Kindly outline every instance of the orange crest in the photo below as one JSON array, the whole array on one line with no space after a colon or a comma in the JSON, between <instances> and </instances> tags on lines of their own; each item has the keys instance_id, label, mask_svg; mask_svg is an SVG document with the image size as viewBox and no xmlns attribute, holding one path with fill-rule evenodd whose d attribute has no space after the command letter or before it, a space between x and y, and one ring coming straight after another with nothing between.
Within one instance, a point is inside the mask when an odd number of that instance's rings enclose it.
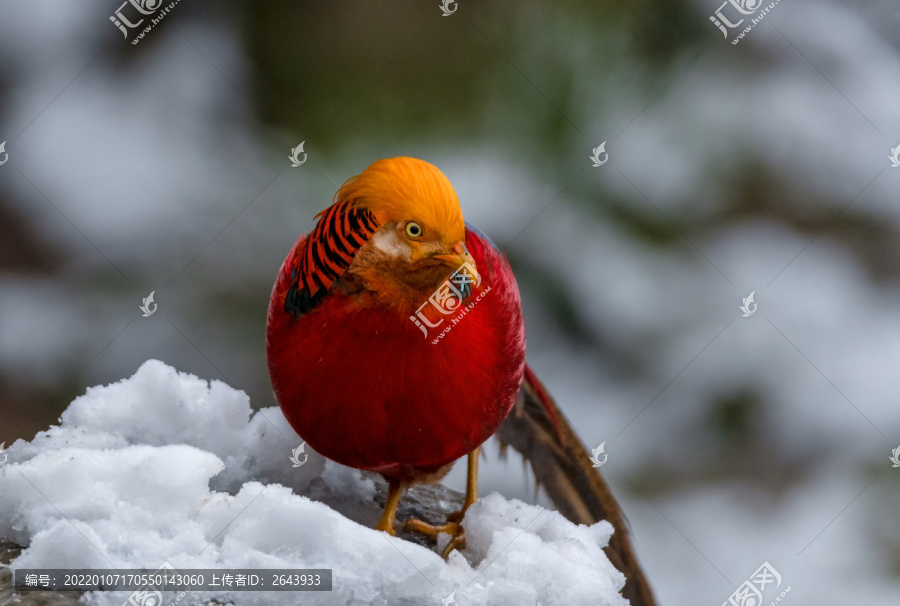
<instances>
[{"instance_id":1,"label":"orange crest","mask_svg":"<svg viewBox=\"0 0 900 606\"><path fill-rule=\"evenodd\" d=\"M345 182L336 195L335 201L349 201L372 212L380 225L390 221L399 221L414 219L425 225L440 229L446 234L449 242L464 239L465 226L458 198L453 186L442 172L430 163L410 157L398 157L376 161L361 174Z\"/></svg>"},{"instance_id":2,"label":"orange crest","mask_svg":"<svg viewBox=\"0 0 900 606\"><path fill-rule=\"evenodd\" d=\"M319 222L297 249L290 265L292 285L285 300L285 310L299 315L308 312L350 265L356 253L382 225L391 221L415 220L440 231L447 241L454 242L464 238L465 226L457 196L450 182L435 166L416 158L399 157L376 161L361 174L346 181L335 195L334 204L317 215Z\"/></svg>"}]
</instances>

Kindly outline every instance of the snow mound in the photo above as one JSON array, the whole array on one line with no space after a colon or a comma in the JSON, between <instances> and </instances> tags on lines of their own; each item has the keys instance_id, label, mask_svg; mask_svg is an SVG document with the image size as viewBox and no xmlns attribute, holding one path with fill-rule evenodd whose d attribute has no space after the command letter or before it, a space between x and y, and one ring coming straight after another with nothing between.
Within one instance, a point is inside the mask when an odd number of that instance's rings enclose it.
<instances>
[{"instance_id":1,"label":"snow mound","mask_svg":"<svg viewBox=\"0 0 900 606\"><path fill-rule=\"evenodd\" d=\"M333 568L333 591L317 593L188 592L179 604L201 604L211 599L234 604L444 604L517 604L626 605L619 593L625 580L602 552L613 531L606 521L589 527L573 525L557 513L492 494L472 506L465 519L468 547L445 562L434 551L361 525L303 494L313 479L320 477L350 498L371 500L375 492L373 481L311 453L306 463L296 468L289 458L301 441L276 407L252 412L247 395L215 380L209 383L153 360L144 363L133 377L108 386L90 388L64 411L60 424L38 434L32 442L19 440L7 449L8 462L0 467L0 537L27 547L12 564L12 568L156 568L166 561L176 568ZM128 594L93 592L81 598L87 604L119 606Z\"/></svg>"}]
</instances>

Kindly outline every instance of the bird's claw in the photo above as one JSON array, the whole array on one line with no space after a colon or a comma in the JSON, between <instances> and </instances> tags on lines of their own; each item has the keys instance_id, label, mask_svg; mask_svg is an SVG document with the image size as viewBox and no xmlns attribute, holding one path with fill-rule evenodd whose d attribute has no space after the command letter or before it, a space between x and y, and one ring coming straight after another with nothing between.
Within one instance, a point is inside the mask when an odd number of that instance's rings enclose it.
<instances>
[{"instance_id":1,"label":"bird's claw","mask_svg":"<svg viewBox=\"0 0 900 606\"><path fill-rule=\"evenodd\" d=\"M446 560L454 549L459 550L465 549L466 545L466 541L465 532L461 525L459 527L459 531L456 535L451 535L451 538L447 545L442 552L441 557Z\"/></svg>"},{"instance_id":2,"label":"bird's claw","mask_svg":"<svg viewBox=\"0 0 900 606\"><path fill-rule=\"evenodd\" d=\"M427 536L436 541L440 533L446 533L450 535L450 540L440 555L446 560L454 549L464 549L466 545L465 531L461 523L463 516L463 512L459 511L455 511L448 515L446 524L438 525L432 525L417 519L411 519L406 521L403 530L406 532L415 532Z\"/></svg>"}]
</instances>

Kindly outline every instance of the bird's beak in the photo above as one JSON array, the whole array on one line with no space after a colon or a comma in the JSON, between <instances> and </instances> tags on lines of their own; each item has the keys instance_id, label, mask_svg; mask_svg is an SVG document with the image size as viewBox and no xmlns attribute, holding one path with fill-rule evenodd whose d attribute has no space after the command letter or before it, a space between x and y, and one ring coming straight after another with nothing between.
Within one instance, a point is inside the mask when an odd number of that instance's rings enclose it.
<instances>
[{"instance_id":1,"label":"bird's beak","mask_svg":"<svg viewBox=\"0 0 900 606\"><path fill-rule=\"evenodd\" d=\"M460 240L453 245L452 250L457 254L439 255L434 255L434 258L441 260L445 264L457 270L467 263L475 270L476 266L474 258L470 254L467 249L464 241Z\"/></svg>"}]
</instances>

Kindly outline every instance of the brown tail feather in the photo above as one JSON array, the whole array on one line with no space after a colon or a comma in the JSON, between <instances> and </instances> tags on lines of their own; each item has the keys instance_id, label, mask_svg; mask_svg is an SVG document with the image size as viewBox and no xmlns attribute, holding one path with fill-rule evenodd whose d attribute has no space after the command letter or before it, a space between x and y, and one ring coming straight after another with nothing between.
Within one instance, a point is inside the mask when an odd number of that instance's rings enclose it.
<instances>
[{"instance_id":1,"label":"brown tail feather","mask_svg":"<svg viewBox=\"0 0 900 606\"><path fill-rule=\"evenodd\" d=\"M553 400L530 368L526 365L526 374L515 406L497 434L503 450L508 445L520 453L531 464L536 480L543 487L562 515L574 523L591 524L605 519L616 529L606 551L612 564L625 575L627 581L622 595L630 601L632 606L656 606L656 602L635 554L625 516L598 470L592 466L589 452L579 439Z\"/></svg>"}]
</instances>

